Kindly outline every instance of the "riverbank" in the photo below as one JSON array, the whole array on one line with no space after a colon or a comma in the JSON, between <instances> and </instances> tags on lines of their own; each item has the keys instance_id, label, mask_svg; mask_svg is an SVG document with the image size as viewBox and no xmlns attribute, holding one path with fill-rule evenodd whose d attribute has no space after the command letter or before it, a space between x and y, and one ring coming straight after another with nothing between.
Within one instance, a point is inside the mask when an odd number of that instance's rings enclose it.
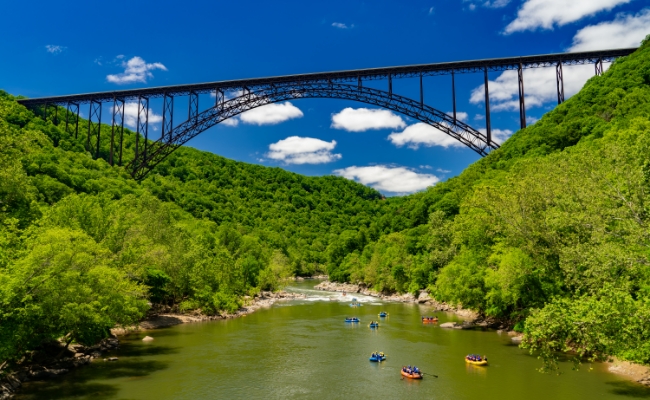
<instances>
[{"instance_id":1,"label":"riverbank","mask_svg":"<svg viewBox=\"0 0 650 400\"><path fill-rule=\"evenodd\" d=\"M474 321L479 317L478 313L472 310L452 306L443 302L439 302L432 297L426 290L420 290L418 297L410 293L402 294L386 294L370 289L358 284L332 282L327 280L320 283L313 288L317 290L350 293L355 293L378 298L384 301L408 303L415 303L430 306L436 311L452 312L466 319Z\"/></svg>"},{"instance_id":2,"label":"riverbank","mask_svg":"<svg viewBox=\"0 0 650 400\"><path fill-rule=\"evenodd\" d=\"M163 328L186 323L193 323L232 318L243 317L262 308L269 307L279 300L290 300L298 298L305 298L304 294L280 291L275 293L271 292L263 292L253 297L244 296L244 306L232 314L226 313L219 315L204 315L199 312L188 314L151 312L138 325L111 329L112 337L105 339L93 346L85 346L73 344L66 349L64 344L57 341L49 343L32 352L28 358L24 357L12 370L0 379L0 400L8 400L13 398L15 393L25 382L57 378L68 373L72 370L96 361L105 362L118 362L118 357L110 357L110 352L119 348L119 336L134 332ZM4 365L0 365L0 370Z\"/></svg>"},{"instance_id":3,"label":"riverbank","mask_svg":"<svg viewBox=\"0 0 650 400\"><path fill-rule=\"evenodd\" d=\"M304 294L281 291L277 292L263 291L253 297L244 296L244 305L234 313L225 313L217 315L204 315L200 311L191 313L163 312L155 312L151 313L142 321L137 326L122 327L111 329L111 333L116 336L121 336L133 332L163 328L177 325L185 323L194 323L234 318L245 316L262 308L269 307L279 300L290 300L300 298L305 298Z\"/></svg>"},{"instance_id":4,"label":"riverbank","mask_svg":"<svg viewBox=\"0 0 650 400\"><path fill-rule=\"evenodd\" d=\"M478 313L474 311L452 306L443 302L438 302L426 291L421 291L417 297L412 294L392 294L388 295L369 289L357 284L341 283L324 281L313 288L318 290L359 294L379 298L385 301L408 303L416 303L431 306L437 311L451 312L468 319L462 323L448 322L440 325L441 328L458 329L472 329L476 327L498 327L497 333L510 335L512 343L519 345L524 335L513 331L509 331L498 322L480 319ZM615 358L611 361L606 363L609 372L646 386L650 386L650 367L621 360Z\"/></svg>"}]
</instances>

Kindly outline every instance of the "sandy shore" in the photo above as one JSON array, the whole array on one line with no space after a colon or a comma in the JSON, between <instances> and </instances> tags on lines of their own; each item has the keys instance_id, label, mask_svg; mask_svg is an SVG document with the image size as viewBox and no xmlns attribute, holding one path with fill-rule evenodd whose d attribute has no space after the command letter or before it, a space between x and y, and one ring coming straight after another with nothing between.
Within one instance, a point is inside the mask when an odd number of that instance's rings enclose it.
<instances>
[{"instance_id":1,"label":"sandy shore","mask_svg":"<svg viewBox=\"0 0 650 400\"><path fill-rule=\"evenodd\" d=\"M650 387L650 367L633 363L626 361L622 361L615 358L606 363L609 372L626 378Z\"/></svg>"}]
</instances>

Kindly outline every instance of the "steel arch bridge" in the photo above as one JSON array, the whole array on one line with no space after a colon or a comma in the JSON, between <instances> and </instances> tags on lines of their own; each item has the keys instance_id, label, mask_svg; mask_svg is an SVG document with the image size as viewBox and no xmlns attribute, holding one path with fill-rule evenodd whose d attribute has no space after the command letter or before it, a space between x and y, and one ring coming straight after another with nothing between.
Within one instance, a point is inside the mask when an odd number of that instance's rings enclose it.
<instances>
[{"instance_id":1,"label":"steel arch bridge","mask_svg":"<svg viewBox=\"0 0 650 400\"><path fill-rule=\"evenodd\" d=\"M89 113L86 149L97 158L100 152L100 131L103 103L112 102L110 153L108 161L112 166L116 157L121 166L126 101L137 101L137 117L135 141L135 158L126 165L135 179L141 180L159 163L175 150L210 127L249 110L272 103L305 98L328 98L352 100L388 109L408 116L434 127L464 144L482 156L499 147L491 138L488 78L488 71L518 70L520 123L523 129L526 125L523 70L529 68L556 67L558 104L564 102L563 65L593 64L596 76L603 73L603 62L610 62L618 57L630 55L636 48L567 53L416 65L295 75L149 88L18 100L29 108L42 108L42 117L47 120L49 106L66 106L65 128L68 133L69 115L73 116L75 138L78 134L80 104L89 104ZM484 78L486 122L485 134L456 119L455 74L483 72ZM453 114L449 115L424 103L423 77L437 75L451 75ZM162 135L157 141L150 141L148 136L149 98L163 98ZM419 78L420 87L419 101L395 94L392 89L393 78ZM174 97L187 96L189 100L188 117L181 125L173 126ZM215 104L203 111L199 112L199 94L211 93L216 96ZM363 86L363 80L386 80L388 91L384 91ZM54 107L52 121L58 123L58 107ZM238 92L236 97L227 99L225 92Z\"/></svg>"},{"instance_id":2,"label":"steel arch bridge","mask_svg":"<svg viewBox=\"0 0 650 400\"><path fill-rule=\"evenodd\" d=\"M343 84L297 84L277 86L246 92L232 99L220 101L214 106L194 116L172 129L166 137L162 137L139 153L131 163L134 178L141 179L156 165L177 148L209 128L227 119L252 109L269 104L289 100L311 98L327 98L353 100L398 112L435 127L464 144L481 155L486 155L490 149L498 148L497 143L489 142L486 135L447 114L427 105L423 105L411 99L372 88Z\"/></svg>"}]
</instances>

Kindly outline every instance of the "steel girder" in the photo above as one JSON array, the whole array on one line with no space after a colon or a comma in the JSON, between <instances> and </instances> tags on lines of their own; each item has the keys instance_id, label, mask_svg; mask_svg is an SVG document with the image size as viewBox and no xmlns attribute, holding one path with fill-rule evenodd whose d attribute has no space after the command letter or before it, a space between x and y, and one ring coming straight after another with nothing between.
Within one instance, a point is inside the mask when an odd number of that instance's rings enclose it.
<instances>
[{"instance_id":1,"label":"steel girder","mask_svg":"<svg viewBox=\"0 0 650 400\"><path fill-rule=\"evenodd\" d=\"M254 91L263 89L270 85L340 83L359 83L364 80L389 80L404 78L416 78L420 76L433 76L466 73L481 73L485 70L492 71L518 70L521 63L521 68L555 67L560 61L563 65L599 64L602 72L602 62L610 62L619 57L631 54L636 48L539 55L438 63L325 72L214 82L136 89L108 92L93 93L18 100L18 102L26 106L41 106L46 103L50 104L65 105L69 102L79 103L98 102L110 102L115 96L127 101L137 101L140 97L153 98L168 96L187 96L191 94L210 94L216 90L227 91L241 90L245 88Z\"/></svg>"},{"instance_id":2,"label":"steel girder","mask_svg":"<svg viewBox=\"0 0 650 400\"><path fill-rule=\"evenodd\" d=\"M498 148L498 144L489 140L487 136L464 123L432 107L422 104L418 101L391 93L361 86L336 83L304 83L287 85L272 85L256 91L245 91L238 97L216 103L214 107L207 109L177 126L169 133L166 139L162 138L151 144L148 153L136 153L136 157L127 167L135 179L139 180L145 177L149 171L175 150L202 132L223 121L249 110L272 103L305 98L328 98L352 100L385 108L411 117L436 128L464 144L481 155L487 155L490 150Z\"/></svg>"}]
</instances>

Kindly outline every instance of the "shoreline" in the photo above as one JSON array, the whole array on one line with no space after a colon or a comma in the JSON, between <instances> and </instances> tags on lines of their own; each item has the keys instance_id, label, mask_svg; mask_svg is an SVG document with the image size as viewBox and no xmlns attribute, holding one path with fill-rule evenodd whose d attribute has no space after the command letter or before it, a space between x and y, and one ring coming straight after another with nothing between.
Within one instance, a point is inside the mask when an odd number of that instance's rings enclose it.
<instances>
[{"instance_id":1,"label":"shoreline","mask_svg":"<svg viewBox=\"0 0 650 400\"><path fill-rule=\"evenodd\" d=\"M213 315L170 313L152 313L146 316L139 324L125 328L119 327L110 330L111 337L104 339L93 346L84 346L72 343L66 350L62 342L53 342L34 352L36 357L32 356L32 360L23 363L0 379L0 400L9 400L13 398L24 382L37 381L56 378L64 375L77 368L96 362L119 362L118 357L110 357L109 353L114 350L119 349L119 341L118 337L133 333L169 327L185 323L192 323L243 317L262 308L269 307L277 301L288 300L307 297L303 294L281 291L274 293L264 291L252 298L246 296L244 300L246 304L234 313L230 314ZM52 356L57 353L61 356Z\"/></svg>"},{"instance_id":2,"label":"shoreline","mask_svg":"<svg viewBox=\"0 0 650 400\"><path fill-rule=\"evenodd\" d=\"M385 301L408 303L414 303L432 306L438 311L451 312L456 314L469 320L462 324L454 323L441 324L440 327L446 328L463 329L471 329L475 327L495 327L485 321L480 320L478 313L474 311L452 306L442 302L439 302L432 298L427 291L422 290L417 297L409 293L402 295L394 294L388 295L369 289L357 284L331 282L327 280L315 285L314 289L318 290L336 292L356 293L368 296L380 298ZM626 361L621 361L614 357L612 360L603 362L608 372L622 377L645 386L650 386L650 366L647 366ZM523 335L513 331L508 331L500 327L497 331L498 334L506 334L511 337L511 341L516 344L521 343Z\"/></svg>"},{"instance_id":3,"label":"shoreline","mask_svg":"<svg viewBox=\"0 0 650 400\"><path fill-rule=\"evenodd\" d=\"M337 292L355 293L378 298L384 301L407 303L415 303L434 307L436 311L452 312L459 316L473 321L477 321L479 315L476 311L452 306L443 302L439 302L429 295L426 290L421 290L417 297L410 293L402 294L393 294L387 295L357 284L333 282L326 280L313 287L317 290Z\"/></svg>"},{"instance_id":4,"label":"shoreline","mask_svg":"<svg viewBox=\"0 0 650 400\"><path fill-rule=\"evenodd\" d=\"M294 293L282 291L276 292L264 291L252 298L247 296L244 297L245 304L233 314L226 313L217 315L207 315L200 313L155 312L150 314L146 317L137 325L124 328L120 327L111 329L111 334L115 336L123 336L131 333L164 328L186 323L194 323L243 317L256 311L262 308L269 307L279 300L290 300L300 298L304 298L305 294Z\"/></svg>"}]
</instances>

